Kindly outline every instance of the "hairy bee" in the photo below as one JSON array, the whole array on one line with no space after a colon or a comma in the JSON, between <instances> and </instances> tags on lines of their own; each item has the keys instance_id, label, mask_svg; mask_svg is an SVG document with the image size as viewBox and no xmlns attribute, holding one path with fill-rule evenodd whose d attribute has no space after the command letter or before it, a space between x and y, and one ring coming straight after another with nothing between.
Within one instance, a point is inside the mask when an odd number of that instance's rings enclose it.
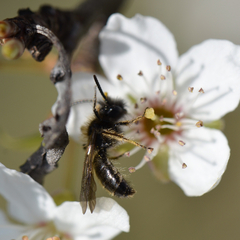
<instances>
[{"instance_id":1,"label":"hairy bee","mask_svg":"<svg viewBox=\"0 0 240 240\"><path fill-rule=\"evenodd\" d=\"M99 91L103 98L103 100L97 102L101 107L96 108L97 101L96 96L96 88L95 92L93 104L94 119L86 125L86 132L85 134L88 139L86 146L86 152L81 186L80 199L83 214L86 212L88 204L91 212L93 212L96 204L96 184L94 178L94 171L104 188L106 188L111 194L121 198L132 196L136 192L123 177L113 164L108 156L108 150L116 145L120 141L129 142L145 149L151 149L124 137L122 133L121 126L125 126L138 121L144 117L144 114L130 121L118 121L127 114L127 111L123 100L119 99L115 99L105 95L103 92L96 76L94 74L94 80Z\"/></svg>"}]
</instances>

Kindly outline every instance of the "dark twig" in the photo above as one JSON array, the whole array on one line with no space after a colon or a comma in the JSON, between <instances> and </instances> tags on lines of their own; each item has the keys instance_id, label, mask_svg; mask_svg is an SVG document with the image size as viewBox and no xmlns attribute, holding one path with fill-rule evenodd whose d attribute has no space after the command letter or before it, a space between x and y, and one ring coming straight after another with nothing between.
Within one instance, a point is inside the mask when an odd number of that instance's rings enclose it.
<instances>
[{"instance_id":1,"label":"dark twig","mask_svg":"<svg viewBox=\"0 0 240 240\"><path fill-rule=\"evenodd\" d=\"M38 25L33 27L37 33L46 36L55 46L58 49L59 55L58 61L51 73L51 79L55 84L58 91L58 100L56 109L53 117L44 121L39 127L39 130L43 138L43 141L39 149L27 159L26 163L20 167L22 172L27 173L33 178L37 181L42 184L45 175L53 170L57 167L57 163L63 154L65 149L69 142L68 137L67 131L65 126L67 121L70 110L71 104L71 74L70 63L68 57L64 48L61 43L55 35L48 29L44 27Z\"/></svg>"},{"instance_id":2,"label":"dark twig","mask_svg":"<svg viewBox=\"0 0 240 240\"><path fill-rule=\"evenodd\" d=\"M103 22L104 25L110 15L118 10L125 0L87 0L72 11L65 11L46 5L41 7L38 12L33 12L29 9L23 9L18 11L19 16L11 19L6 19L0 23L5 24L4 31L7 27L7 35L1 34L1 26L0 29L0 39L2 39L2 44L4 44L6 39L13 38L17 39L22 43L23 47L29 50L35 60L42 61L52 48L52 42L47 38L31 30L33 24L43 26L51 30L56 35L63 45L69 57L70 57L80 40L88 30L93 23L99 21Z\"/></svg>"}]
</instances>

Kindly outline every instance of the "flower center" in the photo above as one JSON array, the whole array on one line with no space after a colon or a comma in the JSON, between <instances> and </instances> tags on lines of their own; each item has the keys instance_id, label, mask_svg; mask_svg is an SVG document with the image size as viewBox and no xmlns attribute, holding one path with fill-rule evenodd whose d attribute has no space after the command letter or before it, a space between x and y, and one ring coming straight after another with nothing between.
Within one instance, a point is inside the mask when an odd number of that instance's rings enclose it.
<instances>
[{"instance_id":1,"label":"flower center","mask_svg":"<svg viewBox=\"0 0 240 240\"><path fill-rule=\"evenodd\" d=\"M147 79L143 71L139 71L138 75L141 79L142 83L139 89L130 82L132 81L124 81L124 76L118 74L117 79L122 81L129 89L127 96L131 103L134 103L133 115L137 116L141 115L147 107L154 109L154 113L149 117L145 116L145 118L132 126L130 132L138 134L138 140L145 145L153 147L155 151L150 155L145 155L139 165L133 168L133 167L129 170L132 172L140 168L147 162L153 159L160 147L164 145L171 146L171 142L176 142L179 146L184 147L187 143L183 139L185 130L195 128L199 128L203 126L203 122L199 120L187 118L193 106L197 100L204 92L202 88L196 92L192 86L188 86L184 89L179 88L179 94L175 89L174 78L169 65L164 65L159 59L157 62L158 72L153 79ZM180 160L183 169L188 166L181 160ZM131 152L135 152L134 148Z\"/></svg>"},{"instance_id":2,"label":"flower center","mask_svg":"<svg viewBox=\"0 0 240 240\"><path fill-rule=\"evenodd\" d=\"M174 116L174 114L170 111L166 109L159 107L155 107L154 110L155 114L155 118L153 119L146 119L148 118L143 119L142 123L143 125L143 130L148 134L150 138L153 137L154 137L152 132L154 131L151 129L155 129L162 135L170 135L174 130L166 128L162 128L162 126L169 124L169 123L161 119L166 118L173 118ZM172 125L171 122L170 125Z\"/></svg>"}]
</instances>

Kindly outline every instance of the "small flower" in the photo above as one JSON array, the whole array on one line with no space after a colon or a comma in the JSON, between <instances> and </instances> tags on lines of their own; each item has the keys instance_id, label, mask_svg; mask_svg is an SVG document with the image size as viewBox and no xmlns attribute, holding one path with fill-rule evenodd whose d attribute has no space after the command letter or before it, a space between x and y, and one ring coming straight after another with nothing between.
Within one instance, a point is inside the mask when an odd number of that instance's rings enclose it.
<instances>
[{"instance_id":1,"label":"small flower","mask_svg":"<svg viewBox=\"0 0 240 240\"><path fill-rule=\"evenodd\" d=\"M9 221L4 212L0 210L0 239L13 239L18 240L27 239L32 240L55 239L59 236L61 240L96 239L110 239L117 235L122 231L129 232L129 218L127 212L113 200L109 198L98 198L96 208L92 215L89 210L84 216L79 202L65 202L57 207L50 195L46 192L44 188L33 180L27 175L7 168L0 163L0 194L7 200L8 206L8 215L20 224L13 223Z\"/></svg>"},{"instance_id":2,"label":"small flower","mask_svg":"<svg viewBox=\"0 0 240 240\"><path fill-rule=\"evenodd\" d=\"M187 196L199 196L213 189L219 182L226 168L230 154L230 151L227 140L223 133L219 130L208 128L208 124L219 119L236 108L239 102L240 92L240 47L225 40L208 40L192 48L179 58L173 35L169 31L161 22L151 17L144 17L138 14L130 20L119 14L113 14L100 35L101 46L100 57L100 62L109 82L99 78L103 90L108 92L109 96L115 96L125 99L129 108L128 112L134 117L141 115L146 107L153 108L154 112L150 118L146 118L130 128L131 137L145 145L155 148L153 153L145 155L138 166L129 168L129 172L134 172L147 162L152 170L160 179L173 181L181 187ZM72 108L67 127L70 135L75 139L79 139L81 126L92 115L92 108L87 104L79 104ZM91 74L82 73L75 76L73 83L73 97L74 101L81 99L93 99L94 86ZM129 155L138 150L134 149L127 154Z\"/></svg>"}]
</instances>

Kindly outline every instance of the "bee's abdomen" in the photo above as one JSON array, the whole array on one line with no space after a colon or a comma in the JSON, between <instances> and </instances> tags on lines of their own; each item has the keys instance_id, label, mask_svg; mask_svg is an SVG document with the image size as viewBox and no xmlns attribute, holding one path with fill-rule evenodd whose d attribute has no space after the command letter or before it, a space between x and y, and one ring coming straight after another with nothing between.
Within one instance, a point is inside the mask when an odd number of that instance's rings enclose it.
<instances>
[{"instance_id":1,"label":"bee's abdomen","mask_svg":"<svg viewBox=\"0 0 240 240\"><path fill-rule=\"evenodd\" d=\"M135 191L123 177L119 172L115 166L106 158L105 159L105 154L103 155L97 155L94 160L94 166L96 174L99 179L104 187L105 188L112 194L118 197L122 198L132 196L135 192Z\"/></svg>"}]
</instances>

